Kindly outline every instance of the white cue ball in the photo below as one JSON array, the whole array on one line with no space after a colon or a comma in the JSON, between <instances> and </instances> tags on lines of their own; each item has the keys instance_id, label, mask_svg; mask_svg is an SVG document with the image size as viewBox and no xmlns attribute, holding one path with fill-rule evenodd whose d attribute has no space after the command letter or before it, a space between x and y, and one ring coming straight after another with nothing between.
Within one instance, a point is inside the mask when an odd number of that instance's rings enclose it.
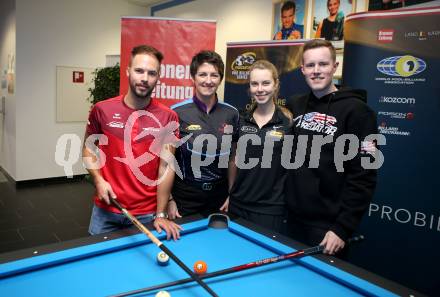
<instances>
[{"instance_id":1,"label":"white cue ball","mask_svg":"<svg viewBox=\"0 0 440 297\"><path fill-rule=\"evenodd\" d=\"M166 291L160 291L154 296L157 297L171 297L171 295Z\"/></svg>"},{"instance_id":2,"label":"white cue ball","mask_svg":"<svg viewBox=\"0 0 440 297\"><path fill-rule=\"evenodd\" d=\"M169 262L169 256L164 252L162 251L157 254L157 261L159 265L164 266L168 264Z\"/></svg>"}]
</instances>

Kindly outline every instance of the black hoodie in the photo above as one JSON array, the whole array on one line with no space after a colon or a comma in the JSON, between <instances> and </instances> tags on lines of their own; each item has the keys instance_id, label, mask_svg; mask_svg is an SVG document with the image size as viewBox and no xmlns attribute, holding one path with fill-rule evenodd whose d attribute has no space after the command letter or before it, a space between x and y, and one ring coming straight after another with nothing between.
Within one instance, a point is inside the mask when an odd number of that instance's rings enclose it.
<instances>
[{"instance_id":1,"label":"black hoodie","mask_svg":"<svg viewBox=\"0 0 440 297\"><path fill-rule=\"evenodd\" d=\"M364 141L366 135L377 134L376 116L373 110L366 105L366 92L362 90L341 89L319 99L311 93L291 100L288 105L294 116L294 134L297 142L299 136L307 137L305 160L304 164L297 169L289 170L286 187L286 198L290 213L294 219L303 224L318 227L335 232L341 239L346 240L357 227L371 200L376 183L376 170L366 170L361 165L361 157L373 158L372 143ZM343 172L338 172L334 156L336 140L340 135L353 134L359 140L358 144L360 148L353 159L343 162ZM316 135L332 137L331 142L323 145L319 155L319 162L309 164L311 157L312 138ZM292 152L292 163L296 155L297 143L295 143ZM344 150L346 153L347 147L346 141Z\"/></svg>"}]
</instances>

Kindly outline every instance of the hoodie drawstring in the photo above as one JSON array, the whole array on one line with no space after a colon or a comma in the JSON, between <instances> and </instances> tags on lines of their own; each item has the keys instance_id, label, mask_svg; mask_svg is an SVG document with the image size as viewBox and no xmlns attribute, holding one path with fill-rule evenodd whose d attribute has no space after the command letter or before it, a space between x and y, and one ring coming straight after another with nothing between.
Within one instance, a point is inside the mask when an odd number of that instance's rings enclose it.
<instances>
[{"instance_id":1,"label":"hoodie drawstring","mask_svg":"<svg viewBox=\"0 0 440 297\"><path fill-rule=\"evenodd\" d=\"M330 107L331 102L335 95L335 93L333 92L330 97L327 104L327 107L324 120L324 124L323 128L322 133L325 134L325 129L328 115Z\"/></svg>"},{"instance_id":2,"label":"hoodie drawstring","mask_svg":"<svg viewBox=\"0 0 440 297\"><path fill-rule=\"evenodd\" d=\"M301 117L300 122L299 120L298 128L301 128L301 126L304 116L306 113L309 100L310 96L311 95L307 96L304 109L302 114Z\"/></svg>"}]
</instances>

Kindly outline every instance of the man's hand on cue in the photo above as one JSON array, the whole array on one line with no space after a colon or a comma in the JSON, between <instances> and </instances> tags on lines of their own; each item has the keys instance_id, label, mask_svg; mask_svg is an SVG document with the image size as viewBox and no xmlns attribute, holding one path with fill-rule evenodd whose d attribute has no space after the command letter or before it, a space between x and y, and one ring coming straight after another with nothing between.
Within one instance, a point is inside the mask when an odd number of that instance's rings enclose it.
<instances>
[{"instance_id":1,"label":"man's hand on cue","mask_svg":"<svg viewBox=\"0 0 440 297\"><path fill-rule=\"evenodd\" d=\"M345 245L345 242L338 236L332 231L328 231L320 244L321 245L325 246L324 253L326 254L333 255L343 249Z\"/></svg>"}]
</instances>

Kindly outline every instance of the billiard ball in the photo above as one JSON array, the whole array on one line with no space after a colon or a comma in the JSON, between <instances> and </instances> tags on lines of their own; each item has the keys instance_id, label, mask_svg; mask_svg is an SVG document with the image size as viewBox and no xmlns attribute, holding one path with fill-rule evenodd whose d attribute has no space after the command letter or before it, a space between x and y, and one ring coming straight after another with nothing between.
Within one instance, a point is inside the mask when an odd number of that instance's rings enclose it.
<instances>
[{"instance_id":1,"label":"billiard ball","mask_svg":"<svg viewBox=\"0 0 440 297\"><path fill-rule=\"evenodd\" d=\"M156 293L155 297L171 297L171 295L166 291L158 291L160 292Z\"/></svg>"},{"instance_id":2,"label":"billiard ball","mask_svg":"<svg viewBox=\"0 0 440 297\"><path fill-rule=\"evenodd\" d=\"M198 260L200 261L196 261L194 265L194 272L197 274L205 274L207 271L207 266L206 262L202 261Z\"/></svg>"},{"instance_id":3,"label":"billiard ball","mask_svg":"<svg viewBox=\"0 0 440 297\"><path fill-rule=\"evenodd\" d=\"M163 266L168 265L169 261L169 256L164 252L162 251L157 254L157 261L159 265Z\"/></svg>"}]
</instances>

